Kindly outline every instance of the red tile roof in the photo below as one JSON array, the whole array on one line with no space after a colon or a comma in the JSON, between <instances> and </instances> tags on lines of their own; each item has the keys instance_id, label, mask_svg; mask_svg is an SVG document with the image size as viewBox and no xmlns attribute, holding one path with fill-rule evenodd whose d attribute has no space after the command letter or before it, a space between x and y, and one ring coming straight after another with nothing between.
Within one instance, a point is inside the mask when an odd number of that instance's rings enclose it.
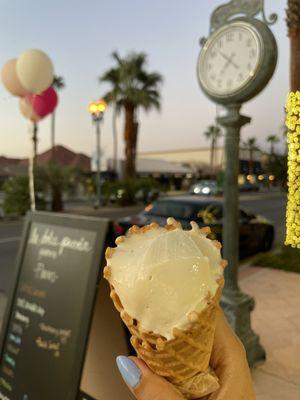
<instances>
[{"instance_id":1,"label":"red tile roof","mask_svg":"<svg viewBox=\"0 0 300 400\"><path fill-rule=\"evenodd\" d=\"M76 153L69 149L65 147L60 145L56 145L53 150L55 151L52 153L52 148L38 155L37 156L37 165L45 165L53 160L59 165L63 167L68 167L77 168L85 172L89 172L91 169L91 159L86 155L82 153ZM26 168L28 165L28 159L17 159L0 156L0 167L4 168L17 166ZM51 157L54 154L54 158Z\"/></svg>"},{"instance_id":2,"label":"red tile roof","mask_svg":"<svg viewBox=\"0 0 300 400\"><path fill-rule=\"evenodd\" d=\"M4 156L0 156L0 167L6 168L5 167L15 166L19 164L21 160L22 159L9 158Z\"/></svg>"}]
</instances>

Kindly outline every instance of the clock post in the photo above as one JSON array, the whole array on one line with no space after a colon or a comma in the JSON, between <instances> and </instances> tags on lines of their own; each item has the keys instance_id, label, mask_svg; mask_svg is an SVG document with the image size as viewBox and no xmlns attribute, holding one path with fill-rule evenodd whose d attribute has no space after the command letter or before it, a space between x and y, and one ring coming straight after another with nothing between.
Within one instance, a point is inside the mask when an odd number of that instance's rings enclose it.
<instances>
[{"instance_id":1,"label":"clock post","mask_svg":"<svg viewBox=\"0 0 300 400\"><path fill-rule=\"evenodd\" d=\"M277 16L273 13L267 21L264 11L264 0L233 0L216 8L211 17L211 26L209 38L200 40L202 47L198 63L198 79L201 88L207 96L217 104L221 104L226 112L224 116L218 117L217 122L225 129L225 171L222 238L223 246L223 257L228 260L228 266L225 270L225 285L221 301L221 305L231 325L242 341L245 347L249 364L253 365L258 362L265 359L265 352L259 341L259 337L251 330L251 323L250 314L255 304L254 299L242 292L239 287L238 282L239 250L239 193L238 188L240 132L242 127L250 122L252 118L239 114L243 103L251 99L264 89L274 73L277 60L277 47L275 39L268 25L277 21ZM258 13L262 14L262 21L255 18Z\"/></svg>"},{"instance_id":2,"label":"clock post","mask_svg":"<svg viewBox=\"0 0 300 400\"><path fill-rule=\"evenodd\" d=\"M239 247L239 194L237 185L239 170L239 151L240 131L242 127L250 122L251 118L240 114L241 105L237 104L231 104L226 107L228 115L218 118L218 123L225 128L225 152L226 158L225 163L226 167L225 171L224 200L223 237L223 256L228 262L228 267L224 270L225 280L225 285L221 301L221 305L231 325L244 344L247 354L248 361L250 365L254 365L259 361L265 359L265 352L259 341L259 337L255 334L251 328L250 314L254 307L254 299L247 295L242 293L238 285Z\"/></svg>"}]
</instances>

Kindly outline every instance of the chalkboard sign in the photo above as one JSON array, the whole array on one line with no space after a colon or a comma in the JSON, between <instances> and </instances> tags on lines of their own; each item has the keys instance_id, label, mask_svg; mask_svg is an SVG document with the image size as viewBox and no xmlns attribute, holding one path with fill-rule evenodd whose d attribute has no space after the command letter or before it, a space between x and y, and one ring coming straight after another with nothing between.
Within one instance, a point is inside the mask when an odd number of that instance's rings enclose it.
<instances>
[{"instance_id":1,"label":"chalkboard sign","mask_svg":"<svg viewBox=\"0 0 300 400\"><path fill-rule=\"evenodd\" d=\"M25 222L21 246L18 257L14 286L9 299L0 342L1 355L0 362L0 400L75 400L78 395L81 373L93 306L105 242L109 224L108 220L57 214L36 212L28 214Z\"/></svg>"}]
</instances>

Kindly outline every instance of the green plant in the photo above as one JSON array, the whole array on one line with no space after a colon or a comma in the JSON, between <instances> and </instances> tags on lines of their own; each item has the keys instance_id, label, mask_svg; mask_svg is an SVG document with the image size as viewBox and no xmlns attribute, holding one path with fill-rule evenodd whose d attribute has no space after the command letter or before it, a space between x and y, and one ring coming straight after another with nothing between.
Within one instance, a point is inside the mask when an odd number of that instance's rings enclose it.
<instances>
[{"instance_id":1,"label":"green plant","mask_svg":"<svg viewBox=\"0 0 300 400\"><path fill-rule=\"evenodd\" d=\"M279 269L287 271L300 273L300 249L289 247L291 246L282 246L279 252L270 252L258 255L251 264L255 265L268 268Z\"/></svg>"},{"instance_id":2,"label":"green plant","mask_svg":"<svg viewBox=\"0 0 300 400\"><path fill-rule=\"evenodd\" d=\"M216 176L217 185L219 189L223 188L224 185L225 175L224 171L219 171Z\"/></svg>"},{"instance_id":3,"label":"green plant","mask_svg":"<svg viewBox=\"0 0 300 400\"><path fill-rule=\"evenodd\" d=\"M249 164L248 162L249 168L249 173L250 175L254 173L254 152L258 150L259 150L257 144L257 140L255 137L251 137L244 141L242 145L244 148L245 149L249 151Z\"/></svg>"},{"instance_id":4,"label":"green plant","mask_svg":"<svg viewBox=\"0 0 300 400\"><path fill-rule=\"evenodd\" d=\"M62 167L54 163L49 163L48 165L41 167L42 166L37 167L35 172L37 180L41 181L45 185L44 188L48 185L51 189L52 196L51 207L52 211L63 211L63 191L72 185L72 171L70 168Z\"/></svg>"},{"instance_id":5,"label":"green plant","mask_svg":"<svg viewBox=\"0 0 300 400\"><path fill-rule=\"evenodd\" d=\"M204 133L204 134L208 140L211 140L210 159L210 169L211 175L212 177L214 173L214 169L215 165L214 166L215 158L215 151L217 146L217 142L220 137L222 137L222 133L221 128L217 125L210 125Z\"/></svg>"},{"instance_id":6,"label":"green plant","mask_svg":"<svg viewBox=\"0 0 300 400\"><path fill-rule=\"evenodd\" d=\"M160 191L160 185L155 179L151 178L137 178L135 179L129 179L112 181L108 181L103 184L102 189L106 202L114 201L118 204L123 205L129 205L137 203L138 201L147 202L152 191Z\"/></svg>"},{"instance_id":7,"label":"green plant","mask_svg":"<svg viewBox=\"0 0 300 400\"><path fill-rule=\"evenodd\" d=\"M274 154L269 157L266 167L268 173L275 176L277 182L281 182L280 183L283 189L287 190L287 172L288 168L287 159L287 155L282 155Z\"/></svg>"},{"instance_id":8,"label":"green plant","mask_svg":"<svg viewBox=\"0 0 300 400\"><path fill-rule=\"evenodd\" d=\"M51 159L54 160L55 160L55 147L54 149L55 143L55 122L56 110L54 110L51 115L51 145L52 155ZM65 82L63 77L61 76L57 76L55 75L52 83L52 87L58 91L64 88L65 86Z\"/></svg>"},{"instance_id":9,"label":"green plant","mask_svg":"<svg viewBox=\"0 0 300 400\"><path fill-rule=\"evenodd\" d=\"M12 214L17 215L25 215L30 208L29 182L28 176L19 176L17 177L11 178L3 184L4 196L3 209L6 215ZM46 205L42 192L37 190L40 189L40 185L38 183L36 186L36 207L39 211L45 209Z\"/></svg>"},{"instance_id":10,"label":"green plant","mask_svg":"<svg viewBox=\"0 0 300 400\"><path fill-rule=\"evenodd\" d=\"M105 182L102 187L103 195L104 193L105 202L114 202L117 204L125 206L126 205L130 205L135 203L134 194L135 193L132 180L128 179L130 180L116 181L111 182L109 181Z\"/></svg>"},{"instance_id":11,"label":"green plant","mask_svg":"<svg viewBox=\"0 0 300 400\"><path fill-rule=\"evenodd\" d=\"M276 135L269 135L266 139L267 142L270 143L270 153L268 154L273 155L274 153L274 148L275 144L279 142L280 140L278 136Z\"/></svg>"}]
</instances>

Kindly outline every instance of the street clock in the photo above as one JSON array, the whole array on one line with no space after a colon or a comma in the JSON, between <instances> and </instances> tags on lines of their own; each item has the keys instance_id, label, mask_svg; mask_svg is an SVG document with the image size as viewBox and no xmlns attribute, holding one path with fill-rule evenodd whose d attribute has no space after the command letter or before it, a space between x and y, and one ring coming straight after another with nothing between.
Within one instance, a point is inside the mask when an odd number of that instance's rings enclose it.
<instances>
[{"instance_id":1,"label":"street clock","mask_svg":"<svg viewBox=\"0 0 300 400\"><path fill-rule=\"evenodd\" d=\"M251 20L244 18L240 18L231 21L213 32L210 37L206 40L201 50L197 67L197 72L199 83L205 94L215 102L224 105L232 103L242 103L252 98L264 89L274 72L277 60L277 46L273 34L266 24L256 19Z\"/></svg>"},{"instance_id":2,"label":"street clock","mask_svg":"<svg viewBox=\"0 0 300 400\"><path fill-rule=\"evenodd\" d=\"M204 93L214 102L223 106L223 115L218 117L215 122L224 129L225 143L224 193L223 208L223 227L222 232L223 256L228 262L228 267L224 270L225 284L221 301L221 305L230 323L244 344L249 364L252 365L265 359L265 352L260 343L259 337L252 331L250 313L254 307L254 299L241 292L238 282L239 254L239 193L238 188L240 132L243 126L250 122L251 118L240 113L243 103L251 99L263 90L273 75L277 61L277 47L275 39L268 26L276 22L277 14L272 14L267 18L264 9L264 0L232 0L217 7L210 16L210 37L201 40L201 49L197 65L197 74L200 86ZM262 20L255 18L260 15Z\"/></svg>"}]
</instances>

